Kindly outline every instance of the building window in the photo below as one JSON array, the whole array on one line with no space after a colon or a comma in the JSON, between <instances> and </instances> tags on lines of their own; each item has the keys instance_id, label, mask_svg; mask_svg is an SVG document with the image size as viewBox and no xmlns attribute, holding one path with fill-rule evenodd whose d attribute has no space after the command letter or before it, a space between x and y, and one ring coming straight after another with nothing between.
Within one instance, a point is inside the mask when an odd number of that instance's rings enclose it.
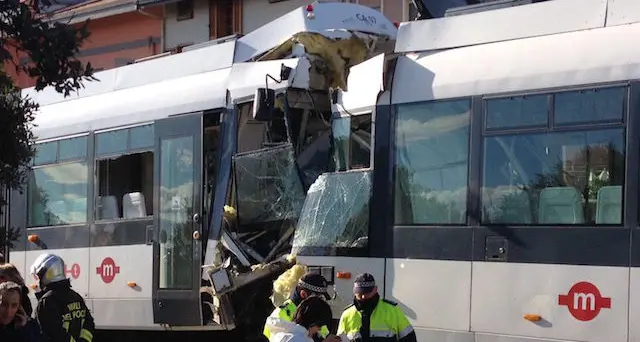
<instances>
[{"instance_id":1,"label":"building window","mask_svg":"<svg viewBox=\"0 0 640 342\"><path fill-rule=\"evenodd\" d=\"M138 127L124 129L96 134L96 156L97 192L96 220L110 220L146 218L153 215L153 145L154 133L152 124Z\"/></svg>"},{"instance_id":2,"label":"building window","mask_svg":"<svg viewBox=\"0 0 640 342\"><path fill-rule=\"evenodd\" d=\"M466 216L470 105L470 99L398 105L397 110L395 152L395 203L394 218L395 224L403 225L418 224L466 224Z\"/></svg>"},{"instance_id":3,"label":"building window","mask_svg":"<svg viewBox=\"0 0 640 342\"><path fill-rule=\"evenodd\" d=\"M216 22L217 37L223 37L227 36L232 35L234 31L233 26L233 6L234 8L233 0L220 0L218 2Z\"/></svg>"},{"instance_id":4,"label":"building window","mask_svg":"<svg viewBox=\"0 0 640 342\"><path fill-rule=\"evenodd\" d=\"M182 0L176 3L176 20L179 21L193 19L194 15L194 0Z\"/></svg>"},{"instance_id":5,"label":"building window","mask_svg":"<svg viewBox=\"0 0 640 342\"><path fill-rule=\"evenodd\" d=\"M210 5L210 35L211 39L215 39L241 33L242 29L242 1L234 0L211 0Z\"/></svg>"},{"instance_id":6,"label":"building window","mask_svg":"<svg viewBox=\"0 0 640 342\"><path fill-rule=\"evenodd\" d=\"M87 222L88 168L86 161L87 153L87 137L85 136L38 144L36 148L36 155L33 162L34 166L29 178L27 196L27 227L37 227L84 223Z\"/></svg>"},{"instance_id":7,"label":"building window","mask_svg":"<svg viewBox=\"0 0 640 342\"><path fill-rule=\"evenodd\" d=\"M486 101L485 125L494 129L487 132L484 142L483 179L481 206L483 224L566 225L621 224L625 160L625 132L623 122L626 105L627 89L623 87L611 88L584 90L506 99L491 99ZM527 128L527 131L515 132L514 127ZM509 129L505 133L499 129Z\"/></svg>"}]
</instances>

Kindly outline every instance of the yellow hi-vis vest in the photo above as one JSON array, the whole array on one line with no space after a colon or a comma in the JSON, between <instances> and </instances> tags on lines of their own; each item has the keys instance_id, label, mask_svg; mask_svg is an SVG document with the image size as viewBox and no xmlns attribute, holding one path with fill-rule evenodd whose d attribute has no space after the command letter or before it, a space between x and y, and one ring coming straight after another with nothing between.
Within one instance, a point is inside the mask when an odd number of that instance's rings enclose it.
<instances>
[{"instance_id":1,"label":"yellow hi-vis vest","mask_svg":"<svg viewBox=\"0 0 640 342\"><path fill-rule=\"evenodd\" d=\"M370 337L375 339L375 341L399 341L411 334L414 330L412 326L400 308L393 302L386 300L380 299L370 317ZM345 337L350 341L359 341L363 340L360 331L362 324L362 318L361 314L355 306L351 305L345 309L341 316L338 327L337 334Z\"/></svg>"},{"instance_id":2,"label":"yellow hi-vis vest","mask_svg":"<svg viewBox=\"0 0 640 342\"><path fill-rule=\"evenodd\" d=\"M281 306L277 308L271 313L270 317L274 317L282 319L292 323L297 306L290 300L285 301ZM329 334L328 328L325 326L323 326L319 334L324 338ZM263 335L270 339L271 333L265 324L263 331Z\"/></svg>"}]
</instances>

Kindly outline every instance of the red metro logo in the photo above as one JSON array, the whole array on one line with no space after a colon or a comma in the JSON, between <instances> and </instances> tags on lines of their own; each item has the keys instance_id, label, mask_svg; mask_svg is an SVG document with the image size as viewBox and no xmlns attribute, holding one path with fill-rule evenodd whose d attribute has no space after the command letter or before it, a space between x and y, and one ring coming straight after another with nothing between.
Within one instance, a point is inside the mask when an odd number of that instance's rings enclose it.
<instances>
[{"instance_id":1,"label":"red metro logo","mask_svg":"<svg viewBox=\"0 0 640 342\"><path fill-rule=\"evenodd\" d=\"M583 321L589 321L594 319L599 313L602 308L611 309L611 298L603 297L597 287L591 283L587 282L580 282L575 284L574 284L566 295L559 295L558 300L558 304L562 306L567 306L571 315L578 320Z\"/></svg>"},{"instance_id":2,"label":"red metro logo","mask_svg":"<svg viewBox=\"0 0 640 342\"><path fill-rule=\"evenodd\" d=\"M96 272L102 279L104 283L111 283L114 279L116 275L120 272L120 267L116 265L114 260L110 257L106 257L102 262L100 266L96 268Z\"/></svg>"}]
</instances>

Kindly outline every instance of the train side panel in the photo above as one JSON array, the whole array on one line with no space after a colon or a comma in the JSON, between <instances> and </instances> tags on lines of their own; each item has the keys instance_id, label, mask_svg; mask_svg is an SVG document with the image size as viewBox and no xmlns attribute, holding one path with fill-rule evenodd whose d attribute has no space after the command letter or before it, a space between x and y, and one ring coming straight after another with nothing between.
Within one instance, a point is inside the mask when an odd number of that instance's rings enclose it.
<instances>
[{"instance_id":1,"label":"train side panel","mask_svg":"<svg viewBox=\"0 0 640 342\"><path fill-rule=\"evenodd\" d=\"M120 246L92 247L90 253L91 257L90 282L90 297L93 302L94 314L99 328L107 329L128 328L138 328L147 329L160 327L153 323L152 291L153 251L151 245L130 245Z\"/></svg>"}]
</instances>

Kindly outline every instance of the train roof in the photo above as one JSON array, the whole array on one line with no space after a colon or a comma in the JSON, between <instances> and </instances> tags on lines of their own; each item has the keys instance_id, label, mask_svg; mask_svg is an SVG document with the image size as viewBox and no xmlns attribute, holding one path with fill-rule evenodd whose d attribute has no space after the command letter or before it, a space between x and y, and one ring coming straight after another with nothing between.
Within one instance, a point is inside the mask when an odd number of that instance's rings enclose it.
<instances>
[{"instance_id":1,"label":"train roof","mask_svg":"<svg viewBox=\"0 0 640 342\"><path fill-rule=\"evenodd\" d=\"M295 67L300 60L289 55L282 57L274 53L270 56L272 60L261 61L264 55L291 41L297 34L306 33L318 34L331 39L349 37L362 34L374 39L394 41L397 31L396 26L379 12L366 6L347 3L316 3L301 7L242 37L229 41L214 42L197 49L96 73L99 82L86 82L84 88L66 98L50 87L39 92L32 88L23 90L23 96L28 96L41 106L34 120L34 132L38 140L49 139L92 131L144 123L175 114L226 107L228 89L233 99L251 96L256 88L264 84L266 72L277 77L281 63ZM286 82L280 84L268 83L275 88L286 86Z\"/></svg>"},{"instance_id":2,"label":"train roof","mask_svg":"<svg viewBox=\"0 0 640 342\"><path fill-rule=\"evenodd\" d=\"M256 88L265 86L265 74L278 75L283 64L294 69L303 58L288 59L234 64L230 67L153 83L127 89L114 91L92 96L83 97L72 101L65 101L41 107L34 121L38 141L93 131L97 131L148 123L158 119L180 114L208 110L226 108L229 100L235 101L245 99L252 96ZM283 80L280 84L269 79L269 88L277 90L289 85L289 80Z\"/></svg>"},{"instance_id":3,"label":"train roof","mask_svg":"<svg viewBox=\"0 0 640 342\"><path fill-rule=\"evenodd\" d=\"M23 95L28 96L42 106L110 92L132 88L166 80L179 78L231 67L235 63L241 63L254 60L290 40L297 34L305 32L320 34L330 38L345 37L355 32L368 34L385 39L395 40L397 30L394 24L381 13L367 6L348 3L329 3L315 2L310 5L300 7L255 30L244 36L228 41L204 43L202 47L177 54L166 56L96 73L97 82L85 82L84 88L66 98L50 87L37 92L34 87L22 90Z\"/></svg>"},{"instance_id":4,"label":"train roof","mask_svg":"<svg viewBox=\"0 0 640 342\"><path fill-rule=\"evenodd\" d=\"M395 47L395 53L426 52L527 38L615 26L640 22L640 2L636 0L554 0L463 15L402 23L399 27Z\"/></svg>"},{"instance_id":5,"label":"train roof","mask_svg":"<svg viewBox=\"0 0 640 342\"><path fill-rule=\"evenodd\" d=\"M224 108L226 104L226 87L231 68L226 68L149 84L122 90L110 91L98 95L82 97L72 101L64 101L41 107L34 120L35 127L34 132L38 140L42 140L111 128L150 122L176 114L193 112L207 109Z\"/></svg>"},{"instance_id":6,"label":"train roof","mask_svg":"<svg viewBox=\"0 0 640 342\"><path fill-rule=\"evenodd\" d=\"M394 24L380 12L367 6L357 4L336 2L315 2L311 5L300 7L249 33L238 40L236 45L234 62L238 63L253 60L279 46L297 34L303 32L317 33L330 38L347 38L354 32L365 33L384 38L395 40L397 33L397 29Z\"/></svg>"},{"instance_id":7,"label":"train roof","mask_svg":"<svg viewBox=\"0 0 640 342\"><path fill-rule=\"evenodd\" d=\"M417 35L417 29L409 29L414 23L400 25L396 50L407 52L398 58L393 79L392 103L403 103L483 95L511 93L640 79L640 46L634 40L640 33L640 4L633 0L606 1L602 0L558 0L548 2L522 6L518 12L513 8L493 11L496 18L508 11L513 15L511 21L527 27L528 16L524 14L525 8L531 5L532 13L540 10L534 6L557 6L546 10L550 17L544 17L543 24L559 27L566 24L554 16L569 4L584 4L583 8L576 6L576 16L583 18L583 29L564 29L555 34L527 34L527 38L503 40L497 38L501 30L489 28L485 37L494 36L496 42L486 43L473 43L468 39L463 45L461 37L459 43L449 42L448 49L425 38L422 46L418 46L420 40L408 39ZM470 35L483 36L474 30L480 27L469 26ZM434 25L427 22L415 23L415 27ZM577 23L580 21L567 18L567 22ZM469 15L488 15L489 12ZM486 18L487 22L501 22ZM410 41L414 42L411 48L407 47ZM408 51L425 49L415 53ZM435 20L448 20L453 17ZM452 28L448 32L457 30Z\"/></svg>"},{"instance_id":8,"label":"train roof","mask_svg":"<svg viewBox=\"0 0 640 342\"><path fill-rule=\"evenodd\" d=\"M383 89L383 77L386 54L379 54L351 68L348 78L348 91L341 91L336 104L333 104L332 111L344 116L367 114L372 112L377 102L378 96Z\"/></svg>"}]
</instances>

